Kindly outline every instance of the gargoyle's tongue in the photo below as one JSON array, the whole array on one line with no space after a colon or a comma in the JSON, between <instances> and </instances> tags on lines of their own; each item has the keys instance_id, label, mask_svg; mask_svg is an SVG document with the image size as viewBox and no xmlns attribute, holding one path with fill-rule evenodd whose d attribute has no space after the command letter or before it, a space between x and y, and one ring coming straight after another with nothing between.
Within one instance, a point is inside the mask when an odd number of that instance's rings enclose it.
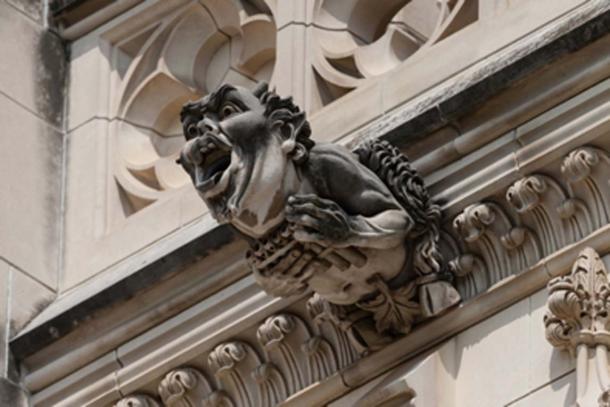
<instances>
[{"instance_id":1,"label":"gargoyle's tongue","mask_svg":"<svg viewBox=\"0 0 610 407\"><path fill-rule=\"evenodd\" d=\"M213 178L216 183L220 178L222 174L230 165L231 159L229 154L223 154L223 155L216 157L211 163L206 165L204 175L205 180Z\"/></svg>"}]
</instances>

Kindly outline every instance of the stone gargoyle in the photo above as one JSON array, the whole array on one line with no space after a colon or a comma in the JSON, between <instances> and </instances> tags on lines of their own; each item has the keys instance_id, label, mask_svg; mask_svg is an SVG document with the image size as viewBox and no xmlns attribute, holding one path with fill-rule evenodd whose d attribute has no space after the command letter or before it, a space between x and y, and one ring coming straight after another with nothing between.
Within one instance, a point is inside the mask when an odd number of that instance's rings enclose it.
<instances>
[{"instance_id":1,"label":"stone gargoyle","mask_svg":"<svg viewBox=\"0 0 610 407\"><path fill-rule=\"evenodd\" d=\"M197 191L220 223L229 223L249 239L251 246L247 259L258 282L269 294L286 297L311 289L317 309L323 309L329 319L345 330L359 350L377 348L398 335L409 332L414 322L436 315L459 302L460 296L448 280L438 247L440 208L431 201L421 178L398 150L386 142L374 141L364 143L352 152L340 145L316 143L310 138L311 130L304 113L288 98L281 98L264 83L259 83L253 91L226 84L200 100L185 104L180 115L186 142L178 161L190 176Z\"/></svg>"}]
</instances>

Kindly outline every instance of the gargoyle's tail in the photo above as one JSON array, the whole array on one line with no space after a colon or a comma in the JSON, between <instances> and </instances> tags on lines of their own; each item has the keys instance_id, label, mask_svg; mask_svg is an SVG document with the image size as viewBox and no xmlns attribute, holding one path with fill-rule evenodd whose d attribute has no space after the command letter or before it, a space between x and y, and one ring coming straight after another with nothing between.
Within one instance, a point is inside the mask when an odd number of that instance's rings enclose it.
<instances>
[{"instance_id":1,"label":"gargoyle's tail","mask_svg":"<svg viewBox=\"0 0 610 407\"><path fill-rule=\"evenodd\" d=\"M411 234L408 238L414 242L413 256L413 266L419 277L420 291L420 299L424 315L433 316L459 300L459 295L446 281L439 281L442 270L442 257L438 246L441 214L440 207L432 202L426 189L423 180L411 165L407 157L401 153L398 149L387 142L379 140L374 140L363 143L353 151L358 155L360 162L375 173L387 186L401 205L405 208L415 223ZM441 303L434 303L442 298Z\"/></svg>"},{"instance_id":2,"label":"gargoyle's tail","mask_svg":"<svg viewBox=\"0 0 610 407\"><path fill-rule=\"evenodd\" d=\"M440 254L437 247L441 214L439 206L432 203L423 181L406 156L401 153L397 148L385 141L373 140L364 143L357 147L354 151L358 156L361 163L374 172L387 186L401 205L405 208L415 223L410 238L419 241L420 250L416 250L416 255L420 254L425 260L419 266L428 269L420 271L427 273L440 271Z\"/></svg>"}]
</instances>

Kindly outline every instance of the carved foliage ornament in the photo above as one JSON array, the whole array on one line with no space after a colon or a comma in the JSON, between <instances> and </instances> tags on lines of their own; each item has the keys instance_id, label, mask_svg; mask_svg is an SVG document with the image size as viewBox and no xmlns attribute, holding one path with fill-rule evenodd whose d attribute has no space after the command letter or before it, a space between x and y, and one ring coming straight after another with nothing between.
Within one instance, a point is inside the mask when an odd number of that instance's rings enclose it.
<instances>
[{"instance_id":1,"label":"carved foliage ornament","mask_svg":"<svg viewBox=\"0 0 610 407\"><path fill-rule=\"evenodd\" d=\"M579 255L569 275L555 278L548 283L549 296L547 302L548 309L544 319L547 340L557 348L567 350L576 357L577 395L576 406L609 406L610 375L608 359L608 347L610 343L610 325L608 316L610 311L610 284L604 263L593 249L585 248Z\"/></svg>"},{"instance_id":2,"label":"carved foliage ornament","mask_svg":"<svg viewBox=\"0 0 610 407\"><path fill-rule=\"evenodd\" d=\"M587 247L579 256L569 276L554 278L548 285L549 295L547 303L549 310L545 316L546 338L556 347L570 350L580 343L589 345L604 344L610 347L610 326L608 316L610 309L610 286L606 269L602 261L593 249Z\"/></svg>"},{"instance_id":3,"label":"carved foliage ornament","mask_svg":"<svg viewBox=\"0 0 610 407\"><path fill-rule=\"evenodd\" d=\"M183 129L187 142L180 155L180 162L190 176L196 189L218 221L231 224L252 241L247 258L256 277L265 290L274 295L287 296L311 289L324 300L341 307L350 328L360 331L351 336L360 340L365 347L373 347L394 335L407 333L416 320L436 315L460 301L459 295L447 280L438 246L440 211L431 201L422 180L405 157L395 148L382 141L367 142L352 152L338 145L315 143L310 137L311 130L303 112L288 98L281 98L261 82L252 92L238 86L224 85L203 99L185 104L181 113Z\"/></svg>"}]
</instances>

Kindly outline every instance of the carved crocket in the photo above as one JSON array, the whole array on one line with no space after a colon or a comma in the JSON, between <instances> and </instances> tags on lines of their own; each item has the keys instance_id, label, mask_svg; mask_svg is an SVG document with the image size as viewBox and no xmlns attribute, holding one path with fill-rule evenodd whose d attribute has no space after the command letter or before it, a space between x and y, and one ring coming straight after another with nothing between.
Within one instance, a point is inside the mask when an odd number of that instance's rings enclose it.
<instances>
[{"instance_id":1,"label":"carved crocket","mask_svg":"<svg viewBox=\"0 0 610 407\"><path fill-rule=\"evenodd\" d=\"M303 112L288 98L281 98L261 82L253 91L227 84L200 100L188 103L182 108L181 119L187 141L178 160L189 174L198 192L219 222L229 223L250 239L251 247L247 257L257 280L266 291L276 296L288 296L310 289L335 312L329 316L350 333L353 340L365 348L375 347L394 335L408 332L415 320L436 315L459 301L459 295L446 279L438 246L440 209L431 202L421 179L404 156L388 143L377 141L365 143L353 152L334 144L315 143L310 137L311 130Z\"/></svg>"}]
</instances>

